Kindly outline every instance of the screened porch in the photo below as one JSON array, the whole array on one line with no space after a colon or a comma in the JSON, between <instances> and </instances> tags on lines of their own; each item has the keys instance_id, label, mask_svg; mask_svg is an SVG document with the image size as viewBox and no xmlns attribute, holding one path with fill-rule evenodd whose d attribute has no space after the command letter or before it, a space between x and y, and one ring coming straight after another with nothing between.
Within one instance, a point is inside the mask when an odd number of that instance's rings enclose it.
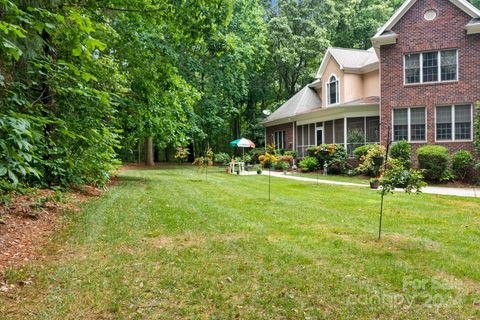
<instances>
[{"instance_id":1,"label":"screened porch","mask_svg":"<svg viewBox=\"0 0 480 320\"><path fill-rule=\"evenodd\" d=\"M307 149L312 146L317 146L321 144L342 144L347 150L350 155L353 155L353 151L358 147L368 144L376 144L380 143L379 128L380 121L378 116L372 117L348 117L302 125L297 125L295 135L296 149L299 157L305 157Z\"/></svg>"}]
</instances>

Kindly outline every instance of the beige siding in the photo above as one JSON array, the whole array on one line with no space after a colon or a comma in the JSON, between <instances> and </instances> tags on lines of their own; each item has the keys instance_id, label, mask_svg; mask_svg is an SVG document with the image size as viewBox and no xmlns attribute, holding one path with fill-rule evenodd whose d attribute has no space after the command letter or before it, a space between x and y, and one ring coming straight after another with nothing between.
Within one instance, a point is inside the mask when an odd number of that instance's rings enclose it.
<instances>
[{"instance_id":1,"label":"beige siding","mask_svg":"<svg viewBox=\"0 0 480 320\"><path fill-rule=\"evenodd\" d=\"M327 84L331 75L335 74L340 82L339 88L340 90L340 102L341 104L373 96L380 96L380 85L379 72L378 70L364 74L356 74L344 73L334 58L330 58L321 80L322 82L322 107L327 107L328 100L327 95Z\"/></svg>"},{"instance_id":2,"label":"beige siding","mask_svg":"<svg viewBox=\"0 0 480 320\"><path fill-rule=\"evenodd\" d=\"M379 71L377 70L363 75L363 77L364 97L379 96L380 96L380 86Z\"/></svg>"},{"instance_id":3,"label":"beige siding","mask_svg":"<svg viewBox=\"0 0 480 320\"><path fill-rule=\"evenodd\" d=\"M363 82L363 78L361 74L346 74L344 75L345 83L345 87L344 102L348 102L364 98Z\"/></svg>"},{"instance_id":4,"label":"beige siding","mask_svg":"<svg viewBox=\"0 0 480 320\"><path fill-rule=\"evenodd\" d=\"M340 103L344 103L344 91L345 93L344 86L345 82L344 81L344 74L340 67L334 58L330 58L330 60L328 64L322 77L322 89L323 93L322 98L322 107L326 107L328 102L326 86L332 74L336 75L340 82L339 86L340 90Z\"/></svg>"}]
</instances>

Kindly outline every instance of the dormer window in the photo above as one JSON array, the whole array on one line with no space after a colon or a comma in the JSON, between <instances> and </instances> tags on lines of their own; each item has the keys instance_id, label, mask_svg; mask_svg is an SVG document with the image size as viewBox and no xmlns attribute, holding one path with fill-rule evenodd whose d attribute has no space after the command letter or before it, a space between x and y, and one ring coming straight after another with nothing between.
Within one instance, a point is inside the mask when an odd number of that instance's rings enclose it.
<instances>
[{"instance_id":1,"label":"dormer window","mask_svg":"<svg viewBox=\"0 0 480 320\"><path fill-rule=\"evenodd\" d=\"M328 105L334 105L339 103L339 82L336 76L332 75L329 80L327 84L327 97Z\"/></svg>"}]
</instances>

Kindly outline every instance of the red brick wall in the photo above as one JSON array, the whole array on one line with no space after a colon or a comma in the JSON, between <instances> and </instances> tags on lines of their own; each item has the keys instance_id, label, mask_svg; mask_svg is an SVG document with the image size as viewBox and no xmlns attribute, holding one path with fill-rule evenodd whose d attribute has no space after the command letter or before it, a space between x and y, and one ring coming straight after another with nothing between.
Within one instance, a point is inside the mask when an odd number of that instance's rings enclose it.
<instances>
[{"instance_id":1,"label":"red brick wall","mask_svg":"<svg viewBox=\"0 0 480 320\"><path fill-rule=\"evenodd\" d=\"M279 131L285 131L285 146L287 150L293 150L294 137L293 128L294 125L292 121L291 123L268 127L266 127L266 143L270 145L274 143L274 132Z\"/></svg>"},{"instance_id":2,"label":"red brick wall","mask_svg":"<svg viewBox=\"0 0 480 320\"><path fill-rule=\"evenodd\" d=\"M480 35L466 35L465 26L472 18L447 0L419 0L412 7L391 30L398 34L397 44L381 47L381 121L392 125L392 109L406 107L427 107L427 141L430 145L435 143L435 109L436 105L473 104L474 110L476 102L480 99ZM408 53L449 49L458 49L459 69L458 82L452 83L408 85L404 86L403 65L403 56ZM437 144L447 146L452 152L462 149L475 151L474 142L451 142ZM425 11L434 7L438 12L437 18L433 21L426 21L423 17ZM382 127L382 142L387 141L387 130ZM414 150L421 145L413 144Z\"/></svg>"}]
</instances>

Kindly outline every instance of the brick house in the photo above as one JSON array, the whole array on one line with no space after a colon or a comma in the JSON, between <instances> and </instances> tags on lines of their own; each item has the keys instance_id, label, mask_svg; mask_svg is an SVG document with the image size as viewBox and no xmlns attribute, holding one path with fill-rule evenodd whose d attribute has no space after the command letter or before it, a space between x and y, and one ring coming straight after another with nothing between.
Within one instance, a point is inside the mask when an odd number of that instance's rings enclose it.
<instances>
[{"instance_id":1,"label":"brick house","mask_svg":"<svg viewBox=\"0 0 480 320\"><path fill-rule=\"evenodd\" d=\"M474 123L475 105L480 99L480 11L465 0L407 0L372 39L373 48L366 50L328 48L314 81L300 91L264 121L266 143L275 145L280 149L296 150L301 158L308 147L325 143L342 144L351 152L360 145L372 143L386 143L390 137L393 141L407 140L414 150L423 144L436 144L446 146L452 152L462 149L474 152Z\"/></svg>"}]
</instances>

